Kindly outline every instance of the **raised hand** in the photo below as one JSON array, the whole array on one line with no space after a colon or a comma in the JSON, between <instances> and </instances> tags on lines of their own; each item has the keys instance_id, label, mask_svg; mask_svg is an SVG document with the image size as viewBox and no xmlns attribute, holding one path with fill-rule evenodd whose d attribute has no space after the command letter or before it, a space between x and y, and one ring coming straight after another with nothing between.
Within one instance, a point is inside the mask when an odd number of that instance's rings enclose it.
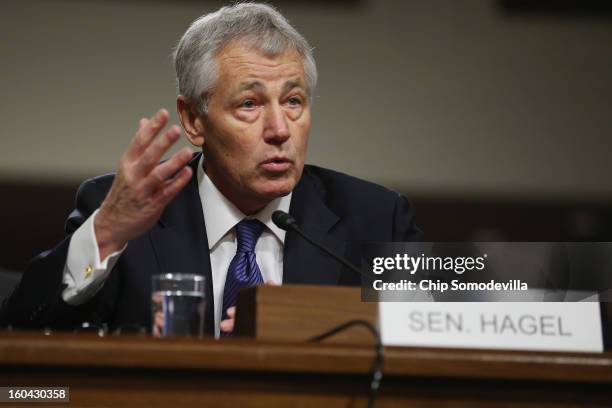
<instances>
[{"instance_id":1,"label":"raised hand","mask_svg":"<svg viewBox=\"0 0 612 408\"><path fill-rule=\"evenodd\" d=\"M192 171L186 164L192 159L192 151L186 147L177 152L168 160L161 164L159 162L164 154L177 142L180 136L180 127L172 126L161 135L156 137L168 122L168 112L162 108L152 118L140 120L138 130L121 159L111 189L102 203L94 222L94 227L101 260L105 259L111 253L119 250L128 242L149 230L158 220L166 206L191 179Z\"/></svg>"}]
</instances>

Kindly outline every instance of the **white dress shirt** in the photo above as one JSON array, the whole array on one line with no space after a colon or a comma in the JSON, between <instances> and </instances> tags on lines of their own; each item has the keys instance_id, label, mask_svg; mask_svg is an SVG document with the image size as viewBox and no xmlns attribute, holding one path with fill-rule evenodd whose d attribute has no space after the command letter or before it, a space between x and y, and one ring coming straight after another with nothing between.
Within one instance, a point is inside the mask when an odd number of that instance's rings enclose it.
<instances>
[{"instance_id":1,"label":"white dress shirt","mask_svg":"<svg viewBox=\"0 0 612 408\"><path fill-rule=\"evenodd\" d=\"M255 246L256 259L265 282L271 282L280 285L283 279L283 251L286 232L275 225L271 218L273 212L277 210L288 212L290 206L291 194L274 200L258 213L250 217L247 217L228 200L216 187L204 171L201 159L198 169L198 180L200 197L203 210L211 262L215 314L215 336L219 335L219 325L221 318L224 286L229 265L236 252L237 246L237 240L234 226L245 218L255 218L262 222L266 226Z\"/></svg>"},{"instance_id":2,"label":"white dress shirt","mask_svg":"<svg viewBox=\"0 0 612 408\"><path fill-rule=\"evenodd\" d=\"M273 212L277 210L288 212L292 194L274 200L258 213L247 217L220 192L203 170L203 156L198 166L197 178L205 223L212 271L212 281L214 301L215 336L219 337L219 326L222 314L223 291L229 265L236 252L237 242L234 226L245 218L256 218L266 226L256 244L255 251L258 264L265 282L271 282L281 285L283 278L283 251L286 232L275 225L271 218ZM66 264L64 270L63 281L67 286L62 293L63 301L73 305L80 305L93 297L102 287L110 272L125 248L109 255L106 259L101 260L95 235L93 223L97 210L74 232L69 246Z\"/></svg>"}]
</instances>

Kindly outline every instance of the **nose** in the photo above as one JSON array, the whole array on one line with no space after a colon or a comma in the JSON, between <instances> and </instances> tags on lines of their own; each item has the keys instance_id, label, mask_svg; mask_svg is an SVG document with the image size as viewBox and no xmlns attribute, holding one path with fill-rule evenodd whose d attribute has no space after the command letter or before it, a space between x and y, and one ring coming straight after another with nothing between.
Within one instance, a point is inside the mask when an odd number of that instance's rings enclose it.
<instances>
[{"instance_id":1,"label":"nose","mask_svg":"<svg viewBox=\"0 0 612 408\"><path fill-rule=\"evenodd\" d=\"M264 139L267 143L276 144L281 144L289 138L290 133L287 121L287 118L280 105L276 104L268 104L265 114L264 132L263 133Z\"/></svg>"}]
</instances>

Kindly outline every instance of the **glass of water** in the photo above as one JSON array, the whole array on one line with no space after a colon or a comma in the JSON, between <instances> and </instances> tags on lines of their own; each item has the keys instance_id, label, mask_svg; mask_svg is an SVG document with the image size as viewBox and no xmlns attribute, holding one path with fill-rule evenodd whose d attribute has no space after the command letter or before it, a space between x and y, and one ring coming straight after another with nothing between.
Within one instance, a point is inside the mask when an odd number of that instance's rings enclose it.
<instances>
[{"instance_id":1,"label":"glass of water","mask_svg":"<svg viewBox=\"0 0 612 408\"><path fill-rule=\"evenodd\" d=\"M203 336L205 307L204 276L192 274L168 273L152 277L152 332L155 337L174 336Z\"/></svg>"}]
</instances>

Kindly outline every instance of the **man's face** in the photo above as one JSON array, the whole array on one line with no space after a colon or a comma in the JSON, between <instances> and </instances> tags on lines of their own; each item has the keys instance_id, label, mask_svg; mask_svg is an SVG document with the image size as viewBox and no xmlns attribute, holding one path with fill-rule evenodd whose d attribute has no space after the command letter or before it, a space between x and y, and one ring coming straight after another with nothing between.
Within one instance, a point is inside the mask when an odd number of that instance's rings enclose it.
<instances>
[{"instance_id":1,"label":"man's face","mask_svg":"<svg viewBox=\"0 0 612 408\"><path fill-rule=\"evenodd\" d=\"M241 210L247 214L256 212L276 197L286 195L292 191L302 174L311 122L310 103L307 92L301 55L292 51L271 58L236 42L225 47L217 57L219 76L217 84L208 98L208 111L202 118L204 140L205 170L220 191Z\"/></svg>"}]
</instances>

